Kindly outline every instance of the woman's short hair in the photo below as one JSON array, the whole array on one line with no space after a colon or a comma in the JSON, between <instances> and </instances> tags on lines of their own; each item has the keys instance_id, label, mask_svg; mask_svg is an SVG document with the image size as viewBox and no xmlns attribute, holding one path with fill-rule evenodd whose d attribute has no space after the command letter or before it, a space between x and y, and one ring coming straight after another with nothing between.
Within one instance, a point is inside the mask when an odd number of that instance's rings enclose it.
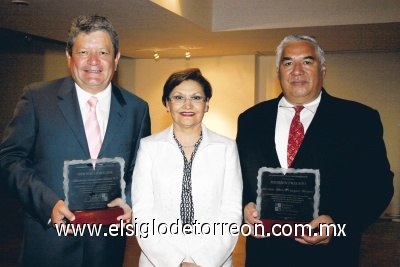
<instances>
[{"instance_id":1,"label":"woman's short hair","mask_svg":"<svg viewBox=\"0 0 400 267\"><path fill-rule=\"evenodd\" d=\"M163 89L162 102L165 107L169 97L170 93L173 91L176 86L180 85L183 81L192 80L200 84L202 88L207 100L209 100L212 96L212 89L211 85L198 68L189 68L184 70L176 72L170 75L165 84Z\"/></svg>"},{"instance_id":2,"label":"woman's short hair","mask_svg":"<svg viewBox=\"0 0 400 267\"><path fill-rule=\"evenodd\" d=\"M110 21L106 18L98 15L93 15L91 16L80 16L72 20L71 26L69 30L67 44L66 49L71 56L72 54L72 50L77 36L81 33L88 34L97 31L103 31L109 34L114 50L114 59L119 51L119 42L117 34L113 26Z\"/></svg>"}]
</instances>

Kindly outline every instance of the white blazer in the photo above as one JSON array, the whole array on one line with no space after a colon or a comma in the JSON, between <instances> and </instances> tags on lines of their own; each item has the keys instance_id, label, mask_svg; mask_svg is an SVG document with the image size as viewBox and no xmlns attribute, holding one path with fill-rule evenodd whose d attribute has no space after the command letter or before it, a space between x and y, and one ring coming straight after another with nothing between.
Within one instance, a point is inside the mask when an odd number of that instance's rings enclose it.
<instances>
[{"instance_id":1,"label":"white blazer","mask_svg":"<svg viewBox=\"0 0 400 267\"><path fill-rule=\"evenodd\" d=\"M191 262L203 267L232 266L232 252L239 236L231 233L239 232L242 218L242 182L241 171L237 149L235 141L210 131L202 124L203 139L200 144L193 161L191 174L195 224L192 229L196 234L183 234L180 222L180 206L184 163L183 156L173 137L173 126L157 134L142 139L140 145L133 175L132 188L132 199L133 221L135 225L135 234L142 251L140 258L139 266L147 266L178 267L181 262Z\"/></svg>"}]
</instances>

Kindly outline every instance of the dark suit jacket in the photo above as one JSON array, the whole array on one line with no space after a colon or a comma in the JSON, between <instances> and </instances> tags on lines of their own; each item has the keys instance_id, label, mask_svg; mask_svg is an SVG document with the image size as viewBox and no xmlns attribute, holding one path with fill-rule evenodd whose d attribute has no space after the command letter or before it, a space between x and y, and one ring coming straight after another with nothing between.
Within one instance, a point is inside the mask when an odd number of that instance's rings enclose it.
<instances>
[{"instance_id":1,"label":"dark suit jacket","mask_svg":"<svg viewBox=\"0 0 400 267\"><path fill-rule=\"evenodd\" d=\"M91 238L86 235L82 237L58 237L54 229L49 227L48 223L54 205L61 199L65 198L63 190L63 165L65 160L84 159L90 159L83 123L73 79L68 77L49 82L32 84L24 88L24 92L16 108L14 117L5 132L4 139L0 147L0 161L2 173L2 177L8 179L8 184L10 188L20 201L22 205L25 225L24 240L22 255L22 265L27 266L120 266L123 260L125 245L125 238L101 237ZM123 157L125 162L126 200L130 204L130 198L131 179L140 138L150 135L150 122L148 106L146 102L125 90L113 84L110 109L109 120L99 158Z\"/></svg>"},{"instance_id":2,"label":"dark suit jacket","mask_svg":"<svg viewBox=\"0 0 400 267\"><path fill-rule=\"evenodd\" d=\"M265 266L257 263L261 261L260 255L266 254L263 260L271 258L272 266L302 266L314 262L321 264L317 259L332 263L332 266L356 266L361 233L368 226L382 213L390 201L393 194L393 174L390 170L383 138L383 128L377 111L358 103L329 96L323 88L321 101L314 118L305 135L303 142L293 163L291 168L304 168L319 169L321 177L319 215L330 215L335 223L346 224L344 231L348 237L339 237L333 238L328 246L307 246L299 244L289 238L276 237L259 240L252 238L247 238L247 250L248 266ZM278 106L281 96L275 99L258 104L241 114L238 120L237 143L241 162L244 185L243 198L243 205L256 201L257 173L260 167L280 167L275 145L275 130ZM344 258L344 254L351 259Z\"/></svg>"}]
</instances>

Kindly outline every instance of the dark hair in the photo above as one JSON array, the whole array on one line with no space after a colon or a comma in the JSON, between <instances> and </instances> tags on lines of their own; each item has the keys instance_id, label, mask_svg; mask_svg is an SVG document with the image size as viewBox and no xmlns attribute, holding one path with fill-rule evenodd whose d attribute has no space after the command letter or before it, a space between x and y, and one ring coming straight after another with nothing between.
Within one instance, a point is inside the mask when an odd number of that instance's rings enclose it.
<instances>
[{"instance_id":1,"label":"dark hair","mask_svg":"<svg viewBox=\"0 0 400 267\"><path fill-rule=\"evenodd\" d=\"M67 44L66 49L71 56L72 54L72 49L74 45L76 37L81 33L88 34L97 31L103 31L109 34L114 50L114 58L118 54L119 48L119 43L117 34L113 26L107 18L97 15L90 16L80 16L72 20L71 26L69 30Z\"/></svg>"},{"instance_id":2,"label":"dark hair","mask_svg":"<svg viewBox=\"0 0 400 267\"><path fill-rule=\"evenodd\" d=\"M165 107L167 102L170 94L176 86L180 85L183 81L192 80L199 83L202 87L207 100L209 100L212 96L212 89L211 85L198 68L189 68L184 70L173 73L167 80L164 86L163 91L162 102Z\"/></svg>"}]
</instances>

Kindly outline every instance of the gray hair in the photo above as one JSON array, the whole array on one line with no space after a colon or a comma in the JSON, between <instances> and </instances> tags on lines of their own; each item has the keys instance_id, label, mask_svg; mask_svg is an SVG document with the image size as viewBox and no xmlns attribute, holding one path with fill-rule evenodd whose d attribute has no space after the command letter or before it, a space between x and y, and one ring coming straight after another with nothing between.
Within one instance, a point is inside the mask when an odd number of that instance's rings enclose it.
<instances>
[{"instance_id":1,"label":"gray hair","mask_svg":"<svg viewBox=\"0 0 400 267\"><path fill-rule=\"evenodd\" d=\"M97 31L103 31L109 34L114 50L114 56L115 58L119 51L119 42L117 34L113 26L107 18L97 15L93 15L91 16L80 16L76 18L72 21L70 29L68 35L68 39L66 49L71 56L72 54L72 49L74 45L77 36L81 33L88 34Z\"/></svg>"},{"instance_id":2,"label":"gray hair","mask_svg":"<svg viewBox=\"0 0 400 267\"><path fill-rule=\"evenodd\" d=\"M283 51L285 47L289 44L293 42L300 41L306 41L310 43L314 46L316 54L317 54L319 59L320 65L321 70L323 68L322 67L325 62L325 54L323 50L320 46L315 39L309 36L289 35L284 38L279 45L276 50L276 67L279 68Z\"/></svg>"}]
</instances>

